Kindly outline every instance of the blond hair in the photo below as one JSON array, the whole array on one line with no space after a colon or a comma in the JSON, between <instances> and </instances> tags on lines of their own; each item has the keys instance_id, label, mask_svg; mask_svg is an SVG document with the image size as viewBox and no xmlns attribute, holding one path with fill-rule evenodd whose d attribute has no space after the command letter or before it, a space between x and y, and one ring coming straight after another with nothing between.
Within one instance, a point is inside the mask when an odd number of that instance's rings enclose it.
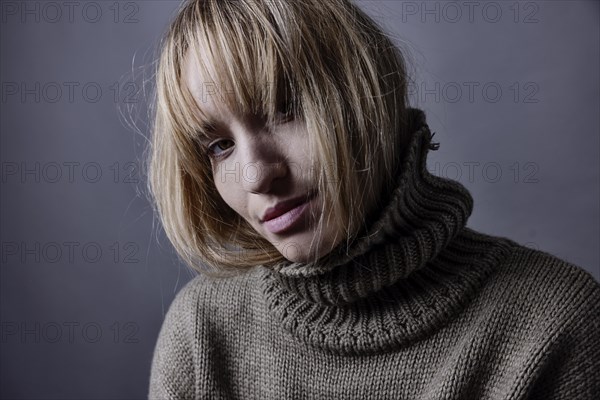
<instances>
[{"instance_id":1,"label":"blond hair","mask_svg":"<svg viewBox=\"0 0 600 400\"><path fill-rule=\"evenodd\" d=\"M244 112L263 112L270 118L276 114L283 87L287 90L296 113L306 125L316 169L314 177L329 209L328 217L340 222L347 246L365 226L369 213L376 209L390 189L405 135L404 128L407 103L406 74L404 60L399 50L370 17L348 0L192 0L184 3L163 39L157 73L155 115L149 162L149 186L166 233L184 262L197 270L212 273L235 272L258 264L269 265L283 260L283 256L222 200L215 187L210 160L197 140L203 135L203 116L185 84L183 71L187 55L195 57L198 65L219 65L222 71L218 81L226 82L235 100L230 106ZM200 48L209 50L200 59ZM321 217L320 228L326 222Z\"/></svg>"}]
</instances>

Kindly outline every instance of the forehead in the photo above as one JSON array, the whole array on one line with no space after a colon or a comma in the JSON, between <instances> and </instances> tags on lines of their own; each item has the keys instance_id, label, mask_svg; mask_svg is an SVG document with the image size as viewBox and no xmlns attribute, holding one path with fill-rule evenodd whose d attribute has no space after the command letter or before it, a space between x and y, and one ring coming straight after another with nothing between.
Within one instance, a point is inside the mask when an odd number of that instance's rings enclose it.
<instances>
[{"instance_id":1,"label":"forehead","mask_svg":"<svg viewBox=\"0 0 600 400\"><path fill-rule=\"evenodd\" d=\"M196 104L200 109L203 114L215 115L224 111L225 100L233 101L233 94L219 78L220 72L212 63L199 60L207 60L206 54L202 48L198 53L189 52L185 55L183 70L183 83L190 92L194 99Z\"/></svg>"},{"instance_id":2,"label":"forehead","mask_svg":"<svg viewBox=\"0 0 600 400\"><path fill-rule=\"evenodd\" d=\"M179 58L180 66L175 73L179 76L177 87L173 88L176 96L181 99L182 109L179 105L173 110L186 118L181 123L193 134L201 133L207 125L213 125L219 119L227 119L233 115L241 116L262 115L273 121L277 118L278 108L284 100L291 99L297 104L298 87L292 90L291 73L284 65L278 52L256 48L257 44L245 38L239 43L235 43L219 40L220 35L207 33L196 38L188 38L185 53Z\"/></svg>"}]
</instances>

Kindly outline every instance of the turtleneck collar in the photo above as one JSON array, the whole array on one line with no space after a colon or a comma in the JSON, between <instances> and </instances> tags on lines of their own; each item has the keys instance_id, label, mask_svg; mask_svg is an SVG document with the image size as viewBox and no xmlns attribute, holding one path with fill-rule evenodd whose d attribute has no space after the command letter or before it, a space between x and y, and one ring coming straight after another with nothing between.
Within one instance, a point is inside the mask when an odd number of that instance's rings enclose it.
<instances>
[{"instance_id":1,"label":"turtleneck collar","mask_svg":"<svg viewBox=\"0 0 600 400\"><path fill-rule=\"evenodd\" d=\"M428 327L417 323L427 314L414 311L435 306L432 310L440 323L442 316L441 311L455 309L463 298L480 284L498 258L505 253L506 243L499 249L496 241L485 235L478 234L465 227L474 203L468 191L460 183L433 175L427 170L426 161L428 151L437 147L421 110L409 109L409 117L411 137L398 171L397 183L388 203L363 235L357 238L350 249L340 248L318 262L305 264L284 262L263 271L263 291L269 308L293 334L321 347L354 351L385 347L393 342L398 343ZM370 320L383 317L381 327L391 324L401 314L403 329L390 336L393 332L346 332L347 337L338 333L329 338L322 330L330 330L344 312L358 319ZM365 333L373 336L361 338L354 335ZM464 269L455 268L457 259ZM382 341L381 334L389 338ZM398 308L389 307L395 302ZM411 323L416 325L407 330Z\"/></svg>"}]
</instances>

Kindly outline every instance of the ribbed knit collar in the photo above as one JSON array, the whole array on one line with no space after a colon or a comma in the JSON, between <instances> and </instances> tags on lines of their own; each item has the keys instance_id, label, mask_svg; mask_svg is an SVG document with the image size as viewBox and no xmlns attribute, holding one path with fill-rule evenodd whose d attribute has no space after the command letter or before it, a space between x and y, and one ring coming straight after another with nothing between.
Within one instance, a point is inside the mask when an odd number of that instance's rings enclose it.
<instances>
[{"instance_id":1,"label":"ribbed knit collar","mask_svg":"<svg viewBox=\"0 0 600 400\"><path fill-rule=\"evenodd\" d=\"M464 228L473 206L472 196L460 183L432 175L426 168L427 151L437 148L422 111L409 108L411 138L400 167L396 186L387 205L368 229L347 252L339 249L319 262L307 264L284 262L269 269L262 267L262 289L269 309L288 331L308 343L333 351L348 353L361 353L385 349L403 343L437 327L459 310L460 306L483 282L499 259L505 256L510 241L500 241Z\"/></svg>"}]
</instances>

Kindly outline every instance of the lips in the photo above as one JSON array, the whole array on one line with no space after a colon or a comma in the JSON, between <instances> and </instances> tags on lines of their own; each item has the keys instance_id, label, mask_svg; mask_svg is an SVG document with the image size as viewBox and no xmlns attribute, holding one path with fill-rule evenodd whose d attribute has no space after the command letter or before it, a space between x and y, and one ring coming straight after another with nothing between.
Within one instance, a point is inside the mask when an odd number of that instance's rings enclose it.
<instances>
[{"instance_id":1,"label":"lips","mask_svg":"<svg viewBox=\"0 0 600 400\"><path fill-rule=\"evenodd\" d=\"M270 233L282 233L295 226L301 221L304 213L307 208L310 201L315 197L315 193L309 193L311 194L301 196L278 203L273 207L268 208L263 215L260 221Z\"/></svg>"}]
</instances>

